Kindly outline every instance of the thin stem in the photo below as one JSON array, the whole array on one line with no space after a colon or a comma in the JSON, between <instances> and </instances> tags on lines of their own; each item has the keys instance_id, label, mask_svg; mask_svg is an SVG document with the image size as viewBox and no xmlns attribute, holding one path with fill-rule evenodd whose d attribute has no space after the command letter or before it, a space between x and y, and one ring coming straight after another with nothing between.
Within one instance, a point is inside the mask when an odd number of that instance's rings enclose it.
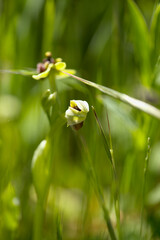
<instances>
[{"instance_id":1,"label":"thin stem","mask_svg":"<svg viewBox=\"0 0 160 240\"><path fill-rule=\"evenodd\" d=\"M141 216L140 231L140 239L142 239L142 236L143 222L144 206L145 192L146 185L146 181L148 166L150 151L150 138L148 137L147 152L145 159L144 168L143 182L142 189L142 201Z\"/></svg>"},{"instance_id":2,"label":"thin stem","mask_svg":"<svg viewBox=\"0 0 160 240\"><path fill-rule=\"evenodd\" d=\"M79 136L81 142L85 152L87 156L86 160L87 158L88 162L87 160L88 167L87 170L90 177L91 177L92 183L93 186L99 202L101 207L102 207L103 212L105 221L107 225L110 236L112 240L117 240L117 239L111 220L109 214L109 212L105 204L105 202L103 194L99 183L98 180L94 166L92 159L90 156L86 143L84 139L84 138L81 137L83 136Z\"/></svg>"},{"instance_id":3,"label":"thin stem","mask_svg":"<svg viewBox=\"0 0 160 240\"><path fill-rule=\"evenodd\" d=\"M101 136L102 134L105 150L106 152L109 160L113 169L114 174L116 177L115 167L111 154L111 153L108 142L105 135L100 121L95 110L93 106L92 107L92 108L97 124L100 130Z\"/></svg>"},{"instance_id":4,"label":"thin stem","mask_svg":"<svg viewBox=\"0 0 160 240\"><path fill-rule=\"evenodd\" d=\"M115 179L115 187L114 200L115 209L117 222L117 227L119 238L119 240L123 239L122 238L120 223L120 200L119 187L117 175L116 170L114 156L113 147L111 133L110 125L109 120L108 111L107 113L107 119L108 125L109 135L110 149L113 165L114 163L115 172L114 177L115 175L114 181Z\"/></svg>"},{"instance_id":5,"label":"thin stem","mask_svg":"<svg viewBox=\"0 0 160 240\"><path fill-rule=\"evenodd\" d=\"M116 216L117 222L117 227L119 238L120 240L121 238L120 221L120 212L119 195L119 188L117 175L114 158L113 151L111 135L109 120L108 115L107 113L107 119L109 132L109 136L110 144L108 144L108 142L104 132L103 128L95 110L93 106L92 105L92 109L94 113L96 121L100 130L100 132L103 138L104 147L106 151L108 157L111 164L113 175L114 183L113 181L114 197L114 203Z\"/></svg>"},{"instance_id":6,"label":"thin stem","mask_svg":"<svg viewBox=\"0 0 160 240\"><path fill-rule=\"evenodd\" d=\"M38 194L38 197L35 214L34 225L33 236L33 240L41 240L42 238L43 220L45 212L46 207L46 203L48 195L51 182L52 169L53 151L53 147L54 146L50 147L50 156L48 156L48 162L45 163L49 165L47 167L48 175L44 177L48 178L44 180L46 181L46 183L44 192L43 192L40 197ZM53 140L55 136L55 132L66 122L62 116L58 117L58 108L57 104L55 104L54 109L55 110L50 112L50 108L47 112L45 111L48 117L50 125L50 130L47 137L48 141L50 145L51 146L54 141ZM49 80L52 93L53 92L55 92L56 88L55 78L55 74L52 70L49 77ZM60 238L60 222L59 225L57 225L59 228L57 231L58 231L59 235L58 234L59 238L57 239L63 239L61 238Z\"/></svg>"}]
</instances>

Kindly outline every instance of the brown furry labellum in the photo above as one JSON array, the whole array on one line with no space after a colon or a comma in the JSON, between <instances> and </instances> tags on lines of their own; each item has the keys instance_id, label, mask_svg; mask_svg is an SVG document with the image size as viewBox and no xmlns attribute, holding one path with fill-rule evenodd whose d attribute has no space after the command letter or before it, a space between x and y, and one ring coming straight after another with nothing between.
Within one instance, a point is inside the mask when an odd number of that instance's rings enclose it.
<instances>
[{"instance_id":1,"label":"brown furry labellum","mask_svg":"<svg viewBox=\"0 0 160 240\"><path fill-rule=\"evenodd\" d=\"M44 72L47 68L50 63L53 63L54 65L55 61L53 57L52 59L52 53L50 52L46 52L45 55L46 58L42 60L44 61L37 64L37 72L40 73Z\"/></svg>"},{"instance_id":2,"label":"brown furry labellum","mask_svg":"<svg viewBox=\"0 0 160 240\"><path fill-rule=\"evenodd\" d=\"M75 130L78 130L83 127L83 122L73 125L72 124L72 128Z\"/></svg>"}]
</instances>

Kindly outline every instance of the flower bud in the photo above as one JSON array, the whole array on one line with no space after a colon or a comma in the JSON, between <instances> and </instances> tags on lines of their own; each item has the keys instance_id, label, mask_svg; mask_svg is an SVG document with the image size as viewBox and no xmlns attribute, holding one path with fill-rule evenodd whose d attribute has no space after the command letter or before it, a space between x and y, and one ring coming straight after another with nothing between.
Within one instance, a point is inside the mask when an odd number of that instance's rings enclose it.
<instances>
[{"instance_id":1,"label":"flower bud","mask_svg":"<svg viewBox=\"0 0 160 240\"><path fill-rule=\"evenodd\" d=\"M67 109L65 113L65 117L67 120L67 126L71 126L74 127L75 130L79 130L83 125L83 123L86 118L87 114L89 111L89 106L87 102L86 101L78 100L72 100L71 99L69 108Z\"/></svg>"},{"instance_id":2,"label":"flower bud","mask_svg":"<svg viewBox=\"0 0 160 240\"><path fill-rule=\"evenodd\" d=\"M57 93L55 92L51 94L51 93L50 89L47 89L42 96L41 101L42 106L48 117L50 118L51 110L56 101L56 99Z\"/></svg>"}]
</instances>

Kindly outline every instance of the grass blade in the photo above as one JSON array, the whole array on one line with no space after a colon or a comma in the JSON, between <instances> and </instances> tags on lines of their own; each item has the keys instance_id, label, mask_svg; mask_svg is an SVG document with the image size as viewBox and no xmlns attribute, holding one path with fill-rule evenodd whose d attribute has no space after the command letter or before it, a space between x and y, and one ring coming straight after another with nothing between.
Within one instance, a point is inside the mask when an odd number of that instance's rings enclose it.
<instances>
[{"instance_id":1,"label":"grass blade","mask_svg":"<svg viewBox=\"0 0 160 240\"><path fill-rule=\"evenodd\" d=\"M145 194L146 178L147 175L148 165L150 153L151 148L150 147L150 139L148 136L148 140L147 153L145 158L144 171L143 179L142 192L142 201L141 216L140 231L140 239L142 239L142 235L143 221L144 204Z\"/></svg>"},{"instance_id":2,"label":"grass blade","mask_svg":"<svg viewBox=\"0 0 160 240\"><path fill-rule=\"evenodd\" d=\"M62 228L61 219L59 215L57 215L56 222L56 226L57 236L57 240L62 240L63 239L62 236Z\"/></svg>"},{"instance_id":3,"label":"grass blade","mask_svg":"<svg viewBox=\"0 0 160 240\"><path fill-rule=\"evenodd\" d=\"M37 73L36 70L0 70L0 73L4 74L5 73L15 74L19 75L28 76L32 76L32 75Z\"/></svg>"},{"instance_id":4,"label":"grass blade","mask_svg":"<svg viewBox=\"0 0 160 240\"><path fill-rule=\"evenodd\" d=\"M101 207L102 208L105 221L108 228L108 231L112 240L117 240L117 239L112 223L110 218L109 211L106 206L104 196L99 183L95 169L93 162L91 157L85 140L82 136L78 135L78 136L83 147L85 153L87 157L86 156L87 162L87 166L88 164L86 171L88 172L87 175L89 175L90 178L94 189L97 196L97 198Z\"/></svg>"},{"instance_id":5,"label":"grass blade","mask_svg":"<svg viewBox=\"0 0 160 240\"><path fill-rule=\"evenodd\" d=\"M139 110L144 112L158 119L160 119L160 110L153 106L147 103L129 96L125 94L119 92L112 89L99 84L97 84L93 82L87 80L76 76L71 74L64 71L61 71L64 73L78 80L79 81L83 82L85 84L95 88L104 93L116 99L118 99L123 102L133 107L134 108L139 109Z\"/></svg>"},{"instance_id":6,"label":"grass blade","mask_svg":"<svg viewBox=\"0 0 160 240\"><path fill-rule=\"evenodd\" d=\"M110 151L109 145L105 135L100 121L95 110L93 106L92 107L93 112L95 116L95 118L96 120L102 136L105 148L105 150L112 166L114 169L114 163L112 161L112 157Z\"/></svg>"},{"instance_id":7,"label":"grass blade","mask_svg":"<svg viewBox=\"0 0 160 240\"><path fill-rule=\"evenodd\" d=\"M131 21L131 26L130 26L133 42L135 48L135 52L136 58L140 60L141 76L144 85L149 85L151 79L150 78L150 40L148 28L144 18L140 10L136 4L133 0L128 0L129 16L129 17Z\"/></svg>"},{"instance_id":8,"label":"grass blade","mask_svg":"<svg viewBox=\"0 0 160 240\"><path fill-rule=\"evenodd\" d=\"M152 18L151 25L150 29L151 35L153 42L154 43L156 36L156 28L159 21L160 9L160 4L157 4L157 5L153 14Z\"/></svg>"},{"instance_id":9,"label":"grass blade","mask_svg":"<svg viewBox=\"0 0 160 240\"><path fill-rule=\"evenodd\" d=\"M100 130L103 140L105 150L110 161L112 166L114 180L112 184L113 184L114 194L114 202L115 210L117 221L117 228L119 236L119 239L121 239L120 219L120 212L119 195L119 189L117 175L115 165L113 151L111 135L109 120L108 115L107 113L107 119L109 132L109 145L108 142L102 126L100 121L93 106L92 105L92 109L94 113L97 123L98 126Z\"/></svg>"},{"instance_id":10,"label":"grass blade","mask_svg":"<svg viewBox=\"0 0 160 240\"><path fill-rule=\"evenodd\" d=\"M158 3L155 7L152 18L151 23L150 29L150 33L152 45L152 52L153 52L152 54L153 58L152 63L154 64L153 66L155 65L159 56L160 47L159 43L160 39L160 27L159 29L160 21L160 4Z\"/></svg>"}]
</instances>

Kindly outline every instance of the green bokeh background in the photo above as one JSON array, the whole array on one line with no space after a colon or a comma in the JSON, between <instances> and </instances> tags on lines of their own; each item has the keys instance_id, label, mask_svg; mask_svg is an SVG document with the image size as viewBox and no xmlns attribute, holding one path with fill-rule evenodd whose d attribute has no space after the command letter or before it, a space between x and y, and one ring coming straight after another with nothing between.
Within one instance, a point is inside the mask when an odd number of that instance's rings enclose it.
<instances>
[{"instance_id":1,"label":"green bokeh background","mask_svg":"<svg viewBox=\"0 0 160 240\"><path fill-rule=\"evenodd\" d=\"M51 51L54 57L61 57L67 64L67 68L75 69L78 76L114 89L147 102L160 108L160 67L159 63L160 47L160 13L158 12L155 22L153 21L158 1L146 1L140 0L134 1L137 5L131 4L125 0L94 0L90 1L82 0L15 0L0 0L0 70L21 69L28 70L36 68L36 64L42 60L46 51ZM68 78L57 81L57 85L60 101L60 113L64 113L68 106L70 99L79 99L88 101L89 105L94 106L108 137L107 112L109 117L115 160L117 169L120 195L121 219L121 227L123 234L123 239L139 239L139 234L142 199L142 190L144 165L147 148L147 138L150 137L151 151L146 182L143 233L144 239L160 239L160 233L160 138L159 121L148 115L126 105L72 79ZM0 73L0 204L0 239L30 240L33 236L33 225L36 203L36 195L33 185L31 169L31 162L34 151L49 131L49 124L46 116L41 106L41 97L43 93L49 86L48 80L36 81L30 77L5 73ZM44 240L57 239L57 215L60 215L63 239L107 239L108 233L98 201L84 170L85 155L74 132L65 125L55 132L53 139L53 147L54 151L52 181L42 230ZM111 169L91 107L83 128L79 132L86 140L89 151L94 163L98 178L103 190L113 223L116 230L116 221L113 208L112 179Z\"/></svg>"}]
</instances>

